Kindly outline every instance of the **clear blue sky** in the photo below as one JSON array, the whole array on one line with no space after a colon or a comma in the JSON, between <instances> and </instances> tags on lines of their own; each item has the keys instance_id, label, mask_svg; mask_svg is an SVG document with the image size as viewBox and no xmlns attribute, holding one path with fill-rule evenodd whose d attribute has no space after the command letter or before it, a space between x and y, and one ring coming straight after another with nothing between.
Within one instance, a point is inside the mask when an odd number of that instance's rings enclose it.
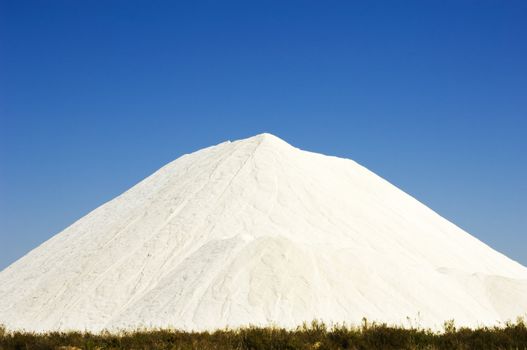
<instances>
[{"instance_id":1,"label":"clear blue sky","mask_svg":"<svg viewBox=\"0 0 527 350\"><path fill-rule=\"evenodd\" d=\"M527 1L238 1L52 1L0 0L0 270L108 199L113 198L166 163L184 154L225 140L242 138L266 131L272 133L301 148L354 159L385 178L496 249L527 266Z\"/></svg>"}]
</instances>

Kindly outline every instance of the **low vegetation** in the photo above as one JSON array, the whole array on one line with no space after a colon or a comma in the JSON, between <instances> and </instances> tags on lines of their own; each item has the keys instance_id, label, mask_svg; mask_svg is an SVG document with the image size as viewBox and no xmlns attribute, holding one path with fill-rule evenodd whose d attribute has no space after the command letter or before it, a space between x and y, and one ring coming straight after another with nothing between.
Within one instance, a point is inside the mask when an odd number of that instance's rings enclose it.
<instances>
[{"instance_id":1,"label":"low vegetation","mask_svg":"<svg viewBox=\"0 0 527 350\"><path fill-rule=\"evenodd\" d=\"M330 328L321 323L316 322L293 330L287 330L279 328L261 328L253 327L234 330L220 330L213 332L185 332L174 330L161 330L122 332L118 334L106 333L97 334L77 332L54 332L41 334L25 332L8 331L0 327L0 350L23 349L59 349L63 350L86 349L199 349L207 350L242 349L252 350L267 349L383 349L426 349L430 350L441 349L502 349L527 350L527 330L525 322L520 319L514 323L509 323L501 327L472 329L464 328L456 328L453 322L446 322L444 331L438 332L422 329L408 329L380 324L368 324L365 319L361 327L352 327L338 326Z\"/></svg>"}]
</instances>

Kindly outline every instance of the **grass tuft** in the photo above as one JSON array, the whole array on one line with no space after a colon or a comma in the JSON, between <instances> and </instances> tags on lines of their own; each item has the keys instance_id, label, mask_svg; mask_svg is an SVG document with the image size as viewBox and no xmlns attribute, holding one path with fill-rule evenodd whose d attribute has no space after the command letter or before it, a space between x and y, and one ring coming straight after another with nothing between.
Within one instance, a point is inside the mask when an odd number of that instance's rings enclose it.
<instances>
[{"instance_id":1,"label":"grass tuft","mask_svg":"<svg viewBox=\"0 0 527 350\"><path fill-rule=\"evenodd\" d=\"M435 332L426 329L397 327L384 324L370 323L365 319L360 327L349 327L345 325L338 325L330 328L320 321L302 325L293 331L275 327L250 327L233 330L219 330L212 332L186 332L175 330L141 330L116 333L103 332L98 334L83 332L60 332L38 333L11 331L0 325L0 350L23 349L52 350L153 349L182 350L192 349L215 350L291 350L295 349L308 350L328 350L347 349L354 350L379 349L438 350L442 349L455 350L476 349L487 350L527 350L527 328L524 320L520 318L515 322L509 322L501 327L485 327L474 329L456 327L453 321L446 321L443 332Z\"/></svg>"}]
</instances>

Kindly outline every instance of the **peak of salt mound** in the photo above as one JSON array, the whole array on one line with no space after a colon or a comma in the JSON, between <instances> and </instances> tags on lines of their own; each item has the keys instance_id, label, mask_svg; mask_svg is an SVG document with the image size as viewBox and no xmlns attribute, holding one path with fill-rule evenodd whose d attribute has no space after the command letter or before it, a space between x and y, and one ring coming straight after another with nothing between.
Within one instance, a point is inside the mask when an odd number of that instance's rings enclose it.
<instances>
[{"instance_id":1,"label":"peak of salt mound","mask_svg":"<svg viewBox=\"0 0 527 350\"><path fill-rule=\"evenodd\" d=\"M261 146L270 147L282 148L291 150L295 148L285 141L277 136L270 133L262 133L251 137L234 142L258 144L257 145Z\"/></svg>"},{"instance_id":2,"label":"peak of salt mound","mask_svg":"<svg viewBox=\"0 0 527 350\"><path fill-rule=\"evenodd\" d=\"M10 328L34 330L85 329L92 330L146 327L175 327L185 329L210 329L254 324L292 327L316 319L331 322L359 323L362 318L403 325L440 327L445 320L455 319L458 325L494 324L527 313L527 269L487 246L400 190L353 161L303 151L270 134L262 134L243 140L224 143L180 157L121 195L91 212L0 273L0 321Z\"/></svg>"}]
</instances>

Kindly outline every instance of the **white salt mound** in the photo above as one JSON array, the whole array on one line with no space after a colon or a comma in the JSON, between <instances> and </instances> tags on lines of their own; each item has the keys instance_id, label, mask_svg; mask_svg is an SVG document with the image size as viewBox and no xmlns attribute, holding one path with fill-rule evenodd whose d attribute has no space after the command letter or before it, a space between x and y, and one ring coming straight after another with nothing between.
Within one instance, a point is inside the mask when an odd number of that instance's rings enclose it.
<instances>
[{"instance_id":1,"label":"white salt mound","mask_svg":"<svg viewBox=\"0 0 527 350\"><path fill-rule=\"evenodd\" d=\"M0 273L0 322L9 328L39 331L58 330L111 330L142 327L174 327L186 330L199 330L248 325L273 325L291 327L316 319L329 323L360 323L362 318L393 324L439 328L448 319L465 326L494 325L527 314L527 268L500 254L378 176L353 161L302 151L269 134L262 134L248 139L225 143L180 157L116 198L96 209L13 264Z\"/></svg>"}]
</instances>

